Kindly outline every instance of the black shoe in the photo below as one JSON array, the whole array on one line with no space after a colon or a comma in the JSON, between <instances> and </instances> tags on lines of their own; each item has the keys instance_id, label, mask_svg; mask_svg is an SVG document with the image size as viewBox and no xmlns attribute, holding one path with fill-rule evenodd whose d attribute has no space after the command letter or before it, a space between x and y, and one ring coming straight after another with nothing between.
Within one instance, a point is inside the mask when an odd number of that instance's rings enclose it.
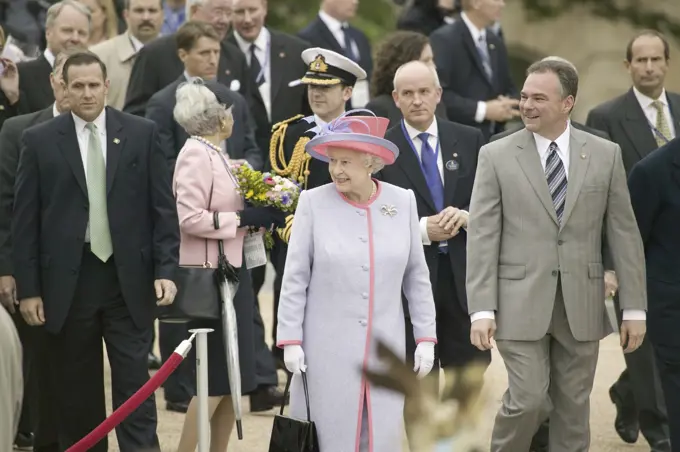
<instances>
[{"instance_id":1,"label":"black shoe","mask_svg":"<svg viewBox=\"0 0 680 452\"><path fill-rule=\"evenodd\" d=\"M268 411L275 407L280 407L284 401L284 394L274 386L260 387L257 391L250 395L250 412L259 412ZM287 397L284 405L288 405L289 401Z\"/></svg>"},{"instance_id":2,"label":"black shoe","mask_svg":"<svg viewBox=\"0 0 680 452\"><path fill-rule=\"evenodd\" d=\"M29 432L29 433L18 432L15 438L14 446L16 450L27 451L33 450L34 440L34 434Z\"/></svg>"},{"instance_id":3,"label":"black shoe","mask_svg":"<svg viewBox=\"0 0 680 452\"><path fill-rule=\"evenodd\" d=\"M616 407L617 412L614 425L617 433L624 442L631 444L636 443L638 439L640 429L636 411L624 403L624 401L612 385L609 391L610 398Z\"/></svg>"},{"instance_id":4,"label":"black shoe","mask_svg":"<svg viewBox=\"0 0 680 452\"><path fill-rule=\"evenodd\" d=\"M671 447L670 440L659 440L661 441L654 442L650 442L651 451L649 452L671 452Z\"/></svg>"},{"instance_id":5,"label":"black shoe","mask_svg":"<svg viewBox=\"0 0 680 452\"><path fill-rule=\"evenodd\" d=\"M161 365L162 364L160 359L154 354L153 353L149 353L148 358L148 369L151 370L156 370L160 369Z\"/></svg>"},{"instance_id":6,"label":"black shoe","mask_svg":"<svg viewBox=\"0 0 680 452\"><path fill-rule=\"evenodd\" d=\"M180 413L186 413L188 410L189 403L187 402L168 402L170 401L166 402L166 410L168 411L172 411Z\"/></svg>"},{"instance_id":7,"label":"black shoe","mask_svg":"<svg viewBox=\"0 0 680 452\"><path fill-rule=\"evenodd\" d=\"M548 452L549 440L549 421L544 421L540 426L533 438L530 448L530 452Z\"/></svg>"}]
</instances>

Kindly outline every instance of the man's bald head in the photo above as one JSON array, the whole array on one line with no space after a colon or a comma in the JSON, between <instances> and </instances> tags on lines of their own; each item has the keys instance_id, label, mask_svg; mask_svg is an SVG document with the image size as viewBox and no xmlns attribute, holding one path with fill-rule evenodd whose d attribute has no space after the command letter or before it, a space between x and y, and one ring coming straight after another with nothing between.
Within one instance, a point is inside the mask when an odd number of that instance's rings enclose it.
<instances>
[{"instance_id":1,"label":"man's bald head","mask_svg":"<svg viewBox=\"0 0 680 452\"><path fill-rule=\"evenodd\" d=\"M435 88L441 88L441 87L438 75L436 71L432 66L418 60L414 60L404 64L397 69L393 81L393 85L396 92L398 89L398 84L399 80L410 79L414 77L420 77L432 82Z\"/></svg>"},{"instance_id":2,"label":"man's bald head","mask_svg":"<svg viewBox=\"0 0 680 452\"><path fill-rule=\"evenodd\" d=\"M441 99L442 90L436 70L431 65L418 61L413 61L403 65L396 71L393 83L394 85L393 98L407 123L411 126L423 132L432 124L436 107Z\"/></svg>"}]
</instances>

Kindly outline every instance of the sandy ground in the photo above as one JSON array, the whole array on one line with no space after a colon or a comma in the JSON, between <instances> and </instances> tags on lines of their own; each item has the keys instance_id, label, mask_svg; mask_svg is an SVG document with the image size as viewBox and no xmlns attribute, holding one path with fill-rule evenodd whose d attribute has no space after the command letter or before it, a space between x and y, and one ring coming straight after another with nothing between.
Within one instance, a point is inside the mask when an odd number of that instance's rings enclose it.
<instances>
[{"instance_id":1,"label":"sandy ground","mask_svg":"<svg viewBox=\"0 0 680 452\"><path fill-rule=\"evenodd\" d=\"M619 439L613 427L615 411L608 397L608 389L612 382L617 378L624 366L622 354L618 345L618 337L610 336L601 342L600 355L591 402L591 452L640 452L650 450L642 436L636 445L625 444ZM270 413L252 415L248 413L244 419L244 440L237 441L235 434L227 452L267 452L274 413L273 409ZM176 413L166 411L162 391L158 391L156 395L159 415L158 432L163 452L174 452L180 435L184 416ZM507 374L499 355L494 352L493 361L486 375L488 388L491 398L485 431L489 438L495 412L499 405L501 396L507 385ZM271 326L272 311L271 278L269 277L261 298L263 303L262 312L267 329ZM119 452L114 433L109 437L110 451ZM244 410L248 412L248 397L244 398ZM107 398L110 404L110 394L107 388ZM109 378L108 364L105 375ZM279 380L285 382L282 373Z\"/></svg>"}]
</instances>

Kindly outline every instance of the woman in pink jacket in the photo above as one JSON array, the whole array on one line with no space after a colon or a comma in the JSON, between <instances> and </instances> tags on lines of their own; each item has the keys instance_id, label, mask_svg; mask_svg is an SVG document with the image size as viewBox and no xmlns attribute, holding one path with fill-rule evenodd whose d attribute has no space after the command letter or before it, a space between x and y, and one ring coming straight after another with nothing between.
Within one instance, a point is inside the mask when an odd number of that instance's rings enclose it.
<instances>
[{"instance_id":1,"label":"woman in pink jacket","mask_svg":"<svg viewBox=\"0 0 680 452\"><path fill-rule=\"evenodd\" d=\"M229 100L221 98L212 82L195 82L182 85L177 91L174 117L190 136L177 157L173 183L181 231L180 266L202 266L206 261L216 264L218 256L218 240L222 240L227 259L235 268L241 268L239 288L234 299L239 339L242 393L246 394L256 389L252 325L254 298L249 273L243 265L243 241L248 227L259 228L282 227L285 223L285 214L271 207L257 208L244 206L243 198L237 191L237 182L230 169L229 157L223 151L221 145L231 134L234 124ZM235 421L230 393L221 322L199 325L212 328L215 332L208 334L209 388L209 410L211 418L211 452L226 452L228 443ZM191 400L177 452L193 452L197 444L197 420L196 401ZM214 212L218 212L219 228L215 229L213 220Z\"/></svg>"}]
</instances>

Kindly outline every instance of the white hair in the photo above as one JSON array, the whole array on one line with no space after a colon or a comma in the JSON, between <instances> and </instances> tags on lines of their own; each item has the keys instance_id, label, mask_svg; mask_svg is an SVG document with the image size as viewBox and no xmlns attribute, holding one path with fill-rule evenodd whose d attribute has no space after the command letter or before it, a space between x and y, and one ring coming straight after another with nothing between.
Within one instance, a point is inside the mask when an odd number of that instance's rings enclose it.
<instances>
[{"instance_id":1,"label":"white hair","mask_svg":"<svg viewBox=\"0 0 680 452\"><path fill-rule=\"evenodd\" d=\"M427 64L419 60L414 60L406 63L400 66L396 71L393 80L393 86L396 91L397 81L400 73L406 68L410 66L421 65L425 67L430 71L433 76L436 89L437 88L441 88L441 84L436 70L433 66Z\"/></svg>"},{"instance_id":2,"label":"white hair","mask_svg":"<svg viewBox=\"0 0 680 452\"><path fill-rule=\"evenodd\" d=\"M374 174L382 170L385 166L385 161L380 157L370 154L365 154L365 166L370 169L372 174Z\"/></svg>"},{"instance_id":3,"label":"white hair","mask_svg":"<svg viewBox=\"0 0 680 452\"><path fill-rule=\"evenodd\" d=\"M191 20L191 11L193 7L203 6L210 0L186 0L185 7L185 13L186 19L187 21Z\"/></svg>"},{"instance_id":4,"label":"white hair","mask_svg":"<svg viewBox=\"0 0 680 452\"><path fill-rule=\"evenodd\" d=\"M570 66L576 73L578 76L578 72L575 65L573 63L566 59L558 56L548 56L542 59L541 61L554 61L561 62Z\"/></svg>"},{"instance_id":5,"label":"white hair","mask_svg":"<svg viewBox=\"0 0 680 452\"><path fill-rule=\"evenodd\" d=\"M83 4L78 1L72 0L63 0L59 2L54 4L49 7L46 13L45 26L46 29L50 29L62 11L65 6L69 6L75 9L79 12L86 16L88 23L88 27L91 28L91 11L87 6Z\"/></svg>"},{"instance_id":6,"label":"white hair","mask_svg":"<svg viewBox=\"0 0 680 452\"><path fill-rule=\"evenodd\" d=\"M202 136L213 135L219 131L224 121L232 118L232 114L231 107L227 108L222 104L218 100L214 93L207 87L199 83L192 82L182 83L176 92L176 104L173 111L174 118L181 127L190 135Z\"/></svg>"}]
</instances>

